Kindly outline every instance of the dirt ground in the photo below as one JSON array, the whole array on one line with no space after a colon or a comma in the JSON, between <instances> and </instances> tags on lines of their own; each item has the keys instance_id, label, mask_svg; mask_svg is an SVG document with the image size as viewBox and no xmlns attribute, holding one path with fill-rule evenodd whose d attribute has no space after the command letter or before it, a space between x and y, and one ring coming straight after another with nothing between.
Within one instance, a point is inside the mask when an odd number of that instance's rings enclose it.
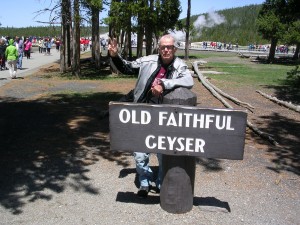
<instances>
[{"instance_id":1,"label":"dirt ground","mask_svg":"<svg viewBox=\"0 0 300 225\"><path fill-rule=\"evenodd\" d=\"M1 224L139 224L140 220L149 222L145 224L293 224L300 224L300 185L299 174L300 114L265 99L250 86L231 86L230 81L224 82L209 80L217 86L222 86L222 90L255 107L253 112L248 111L248 120L264 132L269 133L278 143L277 147L260 137L248 128L246 134L245 153L243 161L238 161L197 158L194 205L193 210L189 213L177 215L165 213L159 206L159 195L152 194L144 201L136 199L137 181L134 164L130 153L110 152L108 117L103 117L103 112L108 109L108 101L116 100L135 86L135 79L81 80L70 80L44 75L46 70L41 70L34 75L11 82L0 88L0 149L0 210ZM225 108L222 104L207 91L195 77L195 85L192 90L197 96L199 107ZM262 87L261 90L280 99L283 93L271 87ZM56 70L57 65L53 64L47 71ZM150 159L156 169L155 157ZM86 93L81 96L75 93ZM241 109L238 105L233 108Z\"/></svg>"}]
</instances>

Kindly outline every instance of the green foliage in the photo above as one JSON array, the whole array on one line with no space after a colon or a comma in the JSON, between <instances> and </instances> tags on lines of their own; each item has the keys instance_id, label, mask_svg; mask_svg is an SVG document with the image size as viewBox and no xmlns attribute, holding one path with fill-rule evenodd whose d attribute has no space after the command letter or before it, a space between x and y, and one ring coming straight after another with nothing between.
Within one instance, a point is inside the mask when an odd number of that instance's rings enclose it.
<instances>
[{"instance_id":1,"label":"green foliage","mask_svg":"<svg viewBox=\"0 0 300 225\"><path fill-rule=\"evenodd\" d=\"M169 30L170 29L174 30L179 17L181 12L181 8L180 1L178 0L163 0L165 1L161 1L161 11L158 11L159 16L158 17L156 23L162 32L165 32Z\"/></svg>"},{"instance_id":2,"label":"green foliage","mask_svg":"<svg viewBox=\"0 0 300 225\"><path fill-rule=\"evenodd\" d=\"M82 3L84 4L86 3L88 7L94 7L100 9L98 10L102 10L103 8L103 1L101 0L85 0L87 1Z\"/></svg>"},{"instance_id":3,"label":"green foliage","mask_svg":"<svg viewBox=\"0 0 300 225\"><path fill-rule=\"evenodd\" d=\"M275 13L271 11L267 11L264 15L259 16L257 20L258 29L262 34L265 39L270 39L275 38L276 40L280 39L283 35L284 27L284 23L283 25L277 15L275 15Z\"/></svg>"},{"instance_id":4,"label":"green foliage","mask_svg":"<svg viewBox=\"0 0 300 225\"><path fill-rule=\"evenodd\" d=\"M290 24L289 28L288 26L288 31L284 36L284 41L289 44L300 44L300 20L297 20Z\"/></svg>"},{"instance_id":5,"label":"green foliage","mask_svg":"<svg viewBox=\"0 0 300 225\"><path fill-rule=\"evenodd\" d=\"M3 28L5 27L0 27L0 34L4 36L8 36L13 37L17 36L22 37L22 36L26 37L33 36L40 37L49 36L53 37L54 36L60 36L60 27L58 26L41 26L39 27L33 27L19 28L9 27Z\"/></svg>"},{"instance_id":6,"label":"green foliage","mask_svg":"<svg viewBox=\"0 0 300 225\"><path fill-rule=\"evenodd\" d=\"M300 72L298 64L295 68L290 71L287 72L287 80L292 82L296 87L297 85L299 89L300 85Z\"/></svg>"},{"instance_id":7,"label":"green foliage","mask_svg":"<svg viewBox=\"0 0 300 225\"><path fill-rule=\"evenodd\" d=\"M106 23L110 25L111 26L113 30L112 33L115 35L119 35L122 29L124 29L128 28L128 21L130 21L129 17L130 18L132 14L132 2L129 1L133 1L132 0L128 0L129 2L128 2L124 0L120 1L115 0L111 2L110 9L109 17L107 18L106 19Z\"/></svg>"},{"instance_id":8,"label":"green foliage","mask_svg":"<svg viewBox=\"0 0 300 225\"><path fill-rule=\"evenodd\" d=\"M261 9L259 13L257 21L258 29L266 39L270 40L271 39L278 40L284 35L286 18L287 18L287 8L285 2L286 1L278 0L265 0L267 1L263 4Z\"/></svg>"},{"instance_id":9,"label":"green foliage","mask_svg":"<svg viewBox=\"0 0 300 225\"><path fill-rule=\"evenodd\" d=\"M116 1L116 0L111 3L109 18L105 19L105 23L109 24L116 30L124 29L128 25L125 18L132 17L133 30L135 30L137 26L143 26L143 24L147 24L151 26L155 32L165 32L170 29L174 29L179 17L181 10L180 0L155 0L150 1L144 0L135 0L137 1L129 0L124 0Z\"/></svg>"}]
</instances>

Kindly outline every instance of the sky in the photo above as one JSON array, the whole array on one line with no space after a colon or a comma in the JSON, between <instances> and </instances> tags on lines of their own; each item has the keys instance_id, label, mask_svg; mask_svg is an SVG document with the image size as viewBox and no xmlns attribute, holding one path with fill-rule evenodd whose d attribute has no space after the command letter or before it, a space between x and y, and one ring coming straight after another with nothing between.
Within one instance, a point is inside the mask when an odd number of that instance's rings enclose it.
<instances>
[{"instance_id":1,"label":"sky","mask_svg":"<svg viewBox=\"0 0 300 225\"><path fill-rule=\"evenodd\" d=\"M13 0L13 5L11 0L1 0L1 4L0 19L1 27L16 27L43 26L48 25L44 23L39 23L35 21L48 22L50 14L48 13L37 14L38 11L46 8L50 8L54 6L53 2L57 2L57 0ZM244 6L252 4L262 4L265 0L191 0L191 16L209 12L209 11L213 11ZM188 0L181 0L182 12L179 19L185 18L187 14L187 4ZM106 12L100 13L100 19L107 16Z\"/></svg>"}]
</instances>

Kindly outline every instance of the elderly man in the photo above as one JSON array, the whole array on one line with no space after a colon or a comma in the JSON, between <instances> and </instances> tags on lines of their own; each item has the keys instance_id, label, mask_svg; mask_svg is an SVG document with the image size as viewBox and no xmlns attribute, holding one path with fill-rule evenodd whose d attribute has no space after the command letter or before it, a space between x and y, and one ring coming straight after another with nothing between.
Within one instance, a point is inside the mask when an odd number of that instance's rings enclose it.
<instances>
[{"instance_id":1,"label":"elderly man","mask_svg":"<svg viewBox=\"0 0 300 225\"><path fill-rule=\"evenodd\" d=\"M129 75L138 74L138 78L133 92L134 102L141 103L149 102L150 98L152 102L158 102L157 100L167 91L180 87L192 88L193 84L193 79L185 62L175 56L176 51L175 40L171 35L163 35L159 41L159 55L151 55L139 58L132 62L122 59L118 52L117 42L116 39L110 40L108 47L109 54L113 62L119 71ZM137 194L139 197L144 198L148 195L153 177L153 173L149 165L149 153L135 152L134 156L136 163L136 169L139 176L140 186ZM159 165L159 171L158 178L156 181L156 191L159 192L161 183L161 155L157 154Z\"/></svg>"}]
</instances>

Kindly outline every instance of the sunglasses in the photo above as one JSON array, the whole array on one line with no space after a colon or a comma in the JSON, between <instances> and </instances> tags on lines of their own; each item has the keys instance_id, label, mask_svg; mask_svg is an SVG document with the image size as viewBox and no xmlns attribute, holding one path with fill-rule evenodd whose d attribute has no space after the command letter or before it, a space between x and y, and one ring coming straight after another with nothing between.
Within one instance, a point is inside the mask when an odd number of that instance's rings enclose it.
<instances>
[{"instance_id":1,"label":"sunglasses","mask_svg":"<svg viewBox=\"0 0 300 225\"><path fill-rule=\"evenodd\" d=\"M167 50L172 50L174 47L174 45L162 45L164 46L159 46L160 50L165 50L167 47Z\"/></svg>"}]
</instances>

